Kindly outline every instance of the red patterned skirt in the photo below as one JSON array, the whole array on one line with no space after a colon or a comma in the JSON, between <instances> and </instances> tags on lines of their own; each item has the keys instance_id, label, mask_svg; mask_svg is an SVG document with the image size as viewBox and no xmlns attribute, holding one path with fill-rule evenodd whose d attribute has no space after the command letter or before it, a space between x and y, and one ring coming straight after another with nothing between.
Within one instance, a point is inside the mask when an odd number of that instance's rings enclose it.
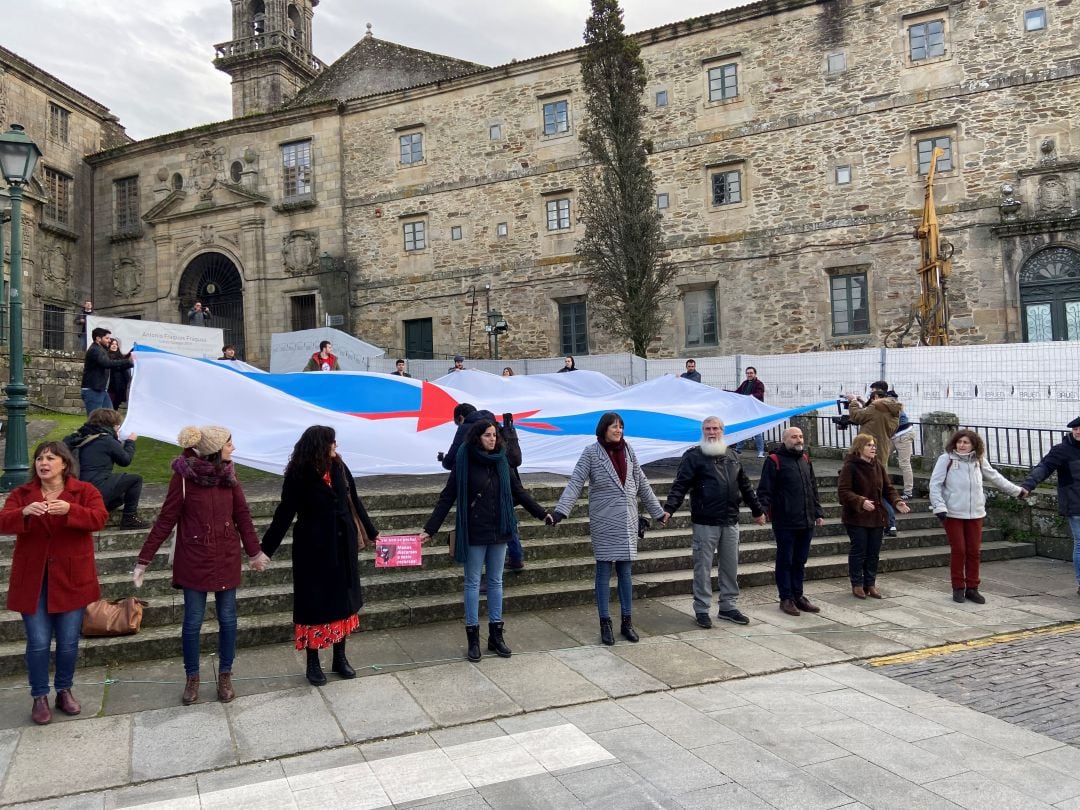
<instances>
[{"instance_id":1,"label":"red patterned skirt","mask_svg":"<svg viewBox=\"0 0 1080 810\"><path fill-rule=\"evenodd\" d=\"M297 650L310 649L323 649L341 641L359 626L359 616L355 614L349 618L319 625L295 624L295 646Z\"/></svg>"}]
</instances>

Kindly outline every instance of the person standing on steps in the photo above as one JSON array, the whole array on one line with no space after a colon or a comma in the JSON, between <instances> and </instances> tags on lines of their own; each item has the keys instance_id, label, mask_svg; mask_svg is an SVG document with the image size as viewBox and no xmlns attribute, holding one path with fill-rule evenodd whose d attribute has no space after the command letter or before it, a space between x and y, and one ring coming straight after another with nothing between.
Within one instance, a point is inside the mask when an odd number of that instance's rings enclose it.
<instances>
[{"instance_id":1,"label":"person standing on steps","mask_svg":"<svg viewBox=\"0 0 1080 810\"><path fill-rule=\"evenodd\" d=\"M172 587L183 590L184 609L182 643L186 681L181 703L189 706L198 700L200 681L200 640L208 593L214 593L219 632L217 698L224 703L232 702L236 695L231 679L237 638L236 590L242 581L241 547L248 553L250 567L262 571L269 560L261 552L242 487L235 476L231 430L220 426L186 427L181 430L176 443L184 450L172 463L173 473L162 508L143 546L131 576L136 587L141 587L145 572L163 543L175 527Z\"/></svg>"},{"instance_id":2,"label":"person standing on steps","mask_svg":"<svg viewBox=\"0 0 1080 810\"><path fill-rule=\"evenodd\" d=\"M819 499L816 480L812 465L806 452L803 434L798 427L789 427L783 431L781 446L765 460L757 491L758 498L772 525L776 545L775 578L780 600L780 611L796 617L802 612L819 613L820 608L812 604L804 594L805 568L815 528L824 524L824 513Z\"/></svg>"},{"instance_id":3,"label":"person standing on steps","mask_svg":"<svg viewBox=\"0 0 1080 810\"><path fill-rule=\"evenodd\" d=\"M100 598L94 555L94 532L101 531L109 517L97 488L76 478L77 465L68 448L61 442L44 442L35 447L30 481L12 490L0 512L0 533L17 536L12 554L6 607L22 615L26 633L26 662L32 701L31 720L41 726L53 719L49 704L49 672L52 642L55 636L55 707L66 715L78 715L82 708L71 692L85 607Z\"/></svg>"},{"instance_id":4,"label":"person standing on steps","mask_svg":"<svg viewBox=\"0 0 1080 810\"><path fill-rule=\"evenodd\" d=\"M420 536L422 545L438 532L452 505L457 504L453 548L453 558L464 565L464 605L468 660L474 662L481 660L479 633L479 591L481 568L485 569L487 577L488 649L501 657L510 657L512 653L504 639L503 602L503 571L508 543L518 527L513 504L518 503L536 518L550 523L551 517L529 494L512 473L503 439L493 419L484 418L474 424L465 441L459 445L451 473Z\"/></svg>"},{"instance_id":5,"label":"person standing on steps","mask_svg":"<svg viewBox=\"0 0 1080 810\"><path fill-rule=\"evenodd\" d=\"M133 364L130 352L119 359L109 358L108 349L111 332L107 329L98 326L91 331L92 342L85 354L80 393L87 415L97 408L112 408L112 401L108 392L111 371L129 369Z\"/></svg>"},{"instance_id":6,"label":"person standing on steps","mask_svg":"<svg viewBox=\"0 0 1080 810\"><path fill-rule=\"evenodd\" d=\"M358 555L366 540L375 543L379 533L359 497L352 474L337 452L336 433L332 427L312 426L305 430L296 444L285 469L280 502L262 540L262 551L272 558L296 517L292 546L293 610L296 650L306 650L306 678L313 686L322 686L327 682L319 657L319 650L333 646L332 671L344 679L354 678L357 674L346 658L346 639L359 625L358 612L363 605Z\"/></svg>"},{"instance_id":7,"label":"person standing on steps","mask_svg":"<svg viewBox=\"0 0 1080 810\"><path fill-rule=\"evenodd\" d=\"M624 440L624 421L619 413L609 412L601 416L596 429L597 442L584 450L552 514L553 525L569 516L585 485L589 485L589 530L595 558L595 590L602 641L606 646L614 644L610 611L610 582L613 567L617 575L617 589L621 611L621 633L626 640L635 643L640 639L632 623L632 592L631 565L637 555L639 534L638 498L642 500L649 514L666 526L665 514L631 448Z\"/></svg>"},{"instance_id":8,"label":"person standing on steps","mask_svg":"<svg viewBox=\"0 0 1080 810\"><path fill-rule=\"evenodd\" d=\"M888 477L887 464L892 437L898 428L902 405L896 399L877 389L872 389L866 402L856 395L849 393L845 395L849 403L848 407L851 424L860 426L860 435L868 435L874 438L877 449L877 461L882 467L884 476ZM883 505L886 511L888 519L887 534L893 537L897 535L895 512L891 502L885 501Z\"/></svg>"},{"instance_id":9,"label":"person standing on steps","mask_svg":"<svg viewBox=\"0 0 1080 810\"><path fill-rule=\"evenodd\" d=\"M734 393L748 396L752 396L760 401L764 402L765 390L764 383L758 378L756 368L752 366L748 366L745 371L745 380L735 389ZM753 437L758 457L765 458L765 452L764 433L759 433ZM747 440L742 440L735 447L738 454Z\"/></svg>"},{"instance_id":10,"label":"person standing on steps","mask_svg":"<svg viewBox=\"0 0 1080 810\"><path fill-rule=\"evenodd\" d=\"M962 429L955 432L946 443L944 452L936 461L929 485L931 509L943 524L950 543L950 567L953 601L961 603L967 599L979 605L986 601L979 591L982 532L986 509L983 482L987 481L1010 496L1022 497L1027 491L1011 482L994 469L986 459L985 444L981 436L971 430Z\"/></svg>"},{"instance_id":11,"label":"person standing on steps","mask_svg":"<svg viewBox=\"0 0 1080 810\"><path fill-rule=\"evenodd\" d=\"M874 438L867 434L858 434L853 441L838 478L838 497L841 507L841 521L850 539L849 574L853 597L860 599L883 597L876 586L876 576L884 528L888 522L888 514L883 505L890 501L898 512L907 513L911 510L899 497L883 467L877 460L878 447Z\"/></svg>"},{"instance_id":12,"label":"person standing on steps","mask_svg":"<svg viewBox=\"0 0 1080 810\"><path fill-rule=\"evenodd\" d=\"M738 525L740 500L748 504L756 524L764 525L764 514L752 485L733 450L724 440L724 424L719 417L709 416L702 423L702 439L699 445L685 452L664 506L664 523L668 521L682 503L686 494L690 493L694 559L693 602L698 627L712 628L709 612L712 597L711 574L713 559L717 557L717 581L719 597L718 618L742 625L749 624L749 620L737 607L738 585L739 529Z\"/></svg>"}]
</instances>

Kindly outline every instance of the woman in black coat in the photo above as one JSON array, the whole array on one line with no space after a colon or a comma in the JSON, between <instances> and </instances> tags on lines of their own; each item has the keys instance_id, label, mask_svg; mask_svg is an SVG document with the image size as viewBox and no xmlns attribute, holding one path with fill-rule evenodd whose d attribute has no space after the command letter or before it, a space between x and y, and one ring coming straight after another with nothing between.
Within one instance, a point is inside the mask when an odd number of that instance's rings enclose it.
<instances>
[{"instance_id":1,"label":"woman in black coat","mask_svg":"<svg viewBox=\"0 0 1080 810\"><path fill-rule=\"evenodd\" d=\"M263 552L272 557L294 519L292 554L295 637L296 649L307 649L307 679L315 686L325 685L326 679L319 662L319 649L333 645L332 671L344 678L353 678L356 674L345 657L345 639L359 624L358 612L363 603L359 574L358 553L361 544L358 522L372 543L379 534L358 496L351 472L337 454L335 430L331 427L313 426L307 429L296 444L285 471L280 503L261 543Z\"/></svg>"},{"instance_id":2,"label":"woman in black coat","mask_svg":"<svg viewBox=\"0 0 1080 810\"><path fill-rule=\"evenodd\" d=\"M114 409L118 409L123 404L127 402L132 373L130 367L125 368L111 368L108 387L108 393ZM117 339L113 338L109 341L108 356L111 360L123 360L127 357L120 350L120 345Z\"/></svg>"}]
</instances>

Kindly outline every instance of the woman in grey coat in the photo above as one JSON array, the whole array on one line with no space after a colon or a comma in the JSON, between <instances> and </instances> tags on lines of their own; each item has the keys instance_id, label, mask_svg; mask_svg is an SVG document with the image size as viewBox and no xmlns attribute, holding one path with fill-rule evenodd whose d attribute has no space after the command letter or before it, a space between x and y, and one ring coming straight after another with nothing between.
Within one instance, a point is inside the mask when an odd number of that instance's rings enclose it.
<instances>
[{"instance_id":1,"label":"woman in grey coat","mask_svg":"<svg viewBox=\"0 0 1080 810\"><path fill-rule=\"evenodd\" d=\"M639 524L637 498L642 499L649 514L662 521L664 512L631 448L623 439L624 423L619 413L609 412L601 417L596 430L597 442L584 450L553 513L552 522L557 523L570 514L585 484L589 483L589 510L590 532L596 561L595 588L603 644L614 644L609 608L611 569L615 568L618 579L618 593L622 615L621 633L628 641L637 642L639 637L632 625L632 597L631 562L636 558Z\"/></svg>"}]
</instances>

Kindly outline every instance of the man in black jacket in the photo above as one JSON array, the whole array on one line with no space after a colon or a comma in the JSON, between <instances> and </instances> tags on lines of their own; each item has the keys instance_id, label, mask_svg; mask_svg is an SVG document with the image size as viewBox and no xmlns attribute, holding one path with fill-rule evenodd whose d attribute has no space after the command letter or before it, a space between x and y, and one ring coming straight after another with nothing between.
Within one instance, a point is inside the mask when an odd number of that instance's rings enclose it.
<instances>
[{"instance_id":1,"label":"man in black jacket","mask_svg":"<svg viewBox=\"0 0 1080 810\"><path fill-rule=\"evenodd\" d=\"M800 428L790 427L783 432L782 446L765 459L757 492L759 500L773 526L773 532L777 547L775 567L775 577L780 599L780 609L789 615L798 616L801 611L816 613L821 609L809 602L803 593L804 573L815 526L823 525L824 512L819 499L814 471L805 450L803 434Z\"/></svg>"},{"instance_id":2,"label":"man in black jacket","mask_svg":"<svg viewBox=\"0 0 1080 810\"><path fill-rule=\"evenodd\" d=\"M139 519L137 514L143 481L140 475L112 473L114 463L124 467L130 466L134 458L136 434L131 434L121 444L116 433L123 417L113 409L100 408L93 411L84 425L62 440L72 451L79 464L79 479L95 486L99 491L107 509L112 510L123 504L121 528L138 529L148 529L150 524Z\"/></svg>"},{"instance_id":3,"label":"man in black jacket","mask_svg":"<svg viewBox=\"0 0 1080 810\"><path fill-rule=\"evenodd\" d=\"M685 452L665 504L663 523L667 521L682 503L688 491L691 496L692 543L694 562L694 607L697 624L705 629L713 626L708 612L712 597L711 574L714 555L718 558L717 582L719 597L718 618L742 625L749 624L749 619L737 609L736 602L739 592L738 582L739 530L738 524L740 499L749 505L756 524L764 525L764 512L750 481L733 451L723 439L724 425L720 417L710 416L702 422L702 443Z\"/></svg>"},{"instance_id":4,"label":"man in black jacket","mask_svg":"<svg viewBox=\"0 0 1080 810\"><path fill-rule=\"evenodd\" d=\"M1073 559L1078 588L1076 593L1080 594L1080 416L1067 424L1071 434L1066 435L1061 443L1053 446L1050 450L1030 472L1026 479L1021 483L1022 491L1020 497L1024 497L1053 473L1057 472L1057 485L1058 507L1060 514L1068 520L1074 541Z\"/></svg>"},{"instance_id":5,"label":"man in black jacket","mask_svg":"<svg viewBox=\"0 0 1080 810\"><path fill-rule=\"evenodd\" d=\"M88 415L98 408L112 409L112 402L108 390L111 370L129 368L133 366L130 352L121 359L111 359L108 354L108 345L111 333L108 329L99 327L92 330L91 336L93 342L86 352L81 384L81 397Z\"/></svg>"}]
</instances>

